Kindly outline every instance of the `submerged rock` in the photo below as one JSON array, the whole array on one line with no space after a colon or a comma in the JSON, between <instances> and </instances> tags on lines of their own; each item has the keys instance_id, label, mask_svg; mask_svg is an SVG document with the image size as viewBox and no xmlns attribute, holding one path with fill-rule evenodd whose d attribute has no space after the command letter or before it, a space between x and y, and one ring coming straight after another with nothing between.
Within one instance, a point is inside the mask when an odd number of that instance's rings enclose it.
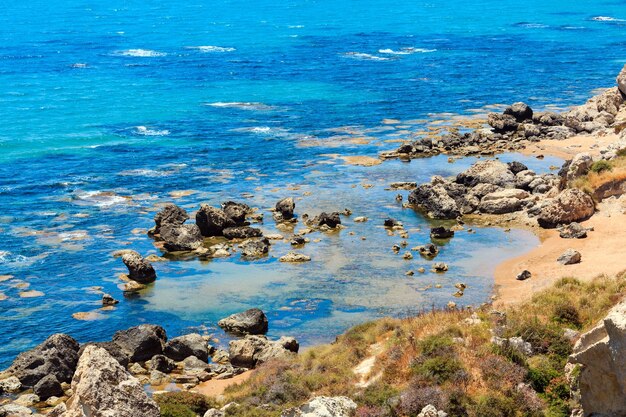
<instances>
[{"instance_id":1,"label":"submerged rock","mask_svg":"<svg viewBox=\"0 0 626 417\"><path fill-rule=\"evenodd\" d=\"M553 228L563 224L567 224L584 220L592 216L595 210L593 199L588 195L582 191L577 189L567 189L562 192L541 210L537 218L539 225L544 228Z\"/></svg>"},{"instance_id":2,"label":"submerged rock","mask_svg":"<svg viewBox=\"0 0 626 417\"><path fill-rule=\"evenodd\" d=\"M226 331L237 334L253 334L251 335L265 334L268 330L268 320L265 314L259 308L253 308L240 313L237 313L230 316L219 321L218 325Z\"/></svg>"},{"instance_id":3,"label":"submerged rock","mask_svg":"<svg viewBox=\"0 0 626 417\"><path fill-rule=\"evenodd\" d=\"M160 417L159 408L153 400L149 398L139 381L127 372L124 368L103 349L96 346L88 346L81 356L71 386L73 394L66 404L66 412L61 415L67 417Z\"/></svg>"},{"instance_id":4,"label":"submerged rock","mask_svg":"<svg viewBox=\"0 0 626 417\"><path fill-rule=\"evenodd\" d=\"M567 249L557 260L558 262L564 265L568 265L580 263L581 259L581 254L577 251L573 249Z\"/></svg>"},{"instance_id":5,"label":"submerged rock","mask_svg":"<svg viewBox=\"0 0 626 417\"><path fill-rule=\"evenodd\" d=\"M435 257L439 252L439 250L436 245L432 244L433 243L428 243L428 244L421 246L417 248L420 254L421 255L427 258L431 259Z\"/></svg>"},{"instance_id":6,"label":"submerged rock","mask_svg":"<svg viewBox=\"0 0 626 417\"><path fill-rule=\"evenodd\" d=\"M155 215L154 219L155 223L155 227L152 231L156 234L160 234L162 226L167 225L179 226L185 223L185 221L189 219L188 213L182 208L172 203L168 203Z\"/></svg>"},{"instance_id":7,"label":"submerged rock","mask_svg":"<svg viewBox=\"0 0 626 417\"><path fill-rule=\"evenodd\" d=\"M237 340L231 341L229 345L229 357L232 365L249 368L253 368L257 365L272 359L292 359L299 349L299 344L294 338L288 337L282 337L277 341L271 341L264 336L252 335L247 335L245 338Z\"/></svg>"},{"instance_id":8,"label":"submerged rock","mask_svg":"<svg viewBox=\"0 0 626 417\"><path fill-rule=\"evenodd\" d=\"M247 240L240 245L241 253L243 257L252 258L256 258L264 256L268 254L270 246L269 239L265 238Z\"/></svg>"},{"instance_id":9,"label":"submerged rock","mask_svg":"<svg viewBox=\"0 0 626 417\"><path fill-rule=\"evenodd\" d=\"M432 227L430 233L431 238L434 239L445 239L452 238L454 235L454 231L453 231L449 228L444 227L440 226L442 227Z\"/></svg>"},{"instance_id":10,"label":"submerged rock","mask_svg":"<svg viewBox=\"0 0 626 417\"><path fill-rule=\"evenodd\" d=\"M228 239L247 239L257 237L262 237L262 232L260 229L247 226L238 226L236 227L230 227L223 229L223 235Z\"/></svg>"},{"instance_id":11,"label":"submerged rock","mask_svg":"<svg viewBox=\"0 0 626 417\"><path fill-rule=\"evenodd\" d=\"M610 310L606 317L595 327L581 336L574 348L573 354L569 357L569 362L580 365L579 388L584 415L626 416L626 362L624 358L626 354L626 301L622 301Z\"/></svg>"},{"instance_id":12,"label":"submerged rock","mask_svg":"<svg viewBox=\"0 0 626 417\"><path fill-rule=\"evenodd\" d=\"M31 350L19 354L7 371L17 377L22 385L29 388L35 386L40 380L49 375L56 377L59 382L70 382L74 373L78 359L79 343L71 337L65 334L54 334L47 339L42 343Z\"/></svg>"},{"instance_id":13,"label":"submerged rock","mask_svg":"<svg viewBox=\"0 0 626 417\"><path fill-rule=\"evenodd\" d=\"M126 253L122 256L122 260L128 269L129 272L128 277L133 280L142 284L146 284L154 282L156 279L156 273L151 263L146 260L137 252L131 251L132 252Z\"/></svg>"},{"instance_id":14,"label":"submerged rock","mask_svg":"<svg viewBox=\"0 0 626 417\"><path fill-rule=\"evenodd\" d=\"M283 411L280 417L352 417L358 405L348 397L330 397L320 396L312 399L300 406Z\"/></svg>"}]
</instances>

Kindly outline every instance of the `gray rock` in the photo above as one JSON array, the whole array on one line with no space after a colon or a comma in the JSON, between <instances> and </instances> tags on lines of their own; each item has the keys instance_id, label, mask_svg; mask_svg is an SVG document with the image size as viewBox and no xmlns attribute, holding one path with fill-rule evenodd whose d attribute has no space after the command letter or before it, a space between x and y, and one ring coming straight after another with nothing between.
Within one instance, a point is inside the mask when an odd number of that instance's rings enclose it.
<instances>
[{"instance_id":1,"label":"gray rock","mask_svg":"<svg viewBox=\"0 0 626 417\"><path fill-rule=\"evenodd\" d=\"M226 217L233 225L238 226L243 226L247 225L246 218L247 213L251 211L250 207L248 205L231 201L227 201L222 204L222 208Z\"/></svg>"},{"instance_id":2,"label":"gray rock","mask_svg":"<svg viewBox=\"0 0 626 417\"><path fill-rule=\"evenodd\" d=\"M186 372L189 371L205 370L208 369L209 365L207 362L200 359L195 356L190 356L181 361L183 362L183 366Z\"/></svg>"},{"instance_id":3,"label":"gray rock","mask_svg":"<svg viewBox=\"0 0 626 417\"><path fill-rule=\"evenodd\" d=\"M530 197L527 191L516 189L505 189L503 190L488 194L482 198L479 206L479 210L484 213L499 214L509 213L521 210L524 204L524 201Z\"/></svg>"},{"instance_id":4,"label":"gray rock","mask_svg":"<svg viewBox=\"0 0 626 417\"><path fill-rule=\"evenodd\" d=\"M568 249L562 255L561 254L557 260L560 264L564 265L568 265L580 263L581 261L581 254L577 251L573 249Z\"/></svg>"},{"instance_id":5,"label":"gray rock","mask_svg":"<svg viewBox=\"0 0 626 417\"><path fill-rule=\"evenodd\" d=\"M116 332L113 337L113 342L119 346L128 356L130 361L135 362L145 361L150 359L154 356L163 353L163 349L167 339L165 330L161 326L144 324L129 329Z\"/></svg>"},{"instance_id":6,"label":"gray rock","mask_svg":"<svg viewBox=\"0 0 626 417\"><path fill-rule=\"evenodd\" d=\"M182 208L172 203L168 203L155 215L154 219L155 223L155 227L152 231L156 234L160 234L161 227L164 225L170 225L179 226L183 224L189 217L186 211Z\"/></svg>"},{"instance_id":7,"label":"gray rock","mask_svg":"<svg viewBox=\"0 0 626 417\"><path fill-rule=\"evenodd\" d=\"M619 91L621 92L623 96L626 96L626 64L622 69L618 75L616 80Z\"/></svg>"},{"instance_id":8,"label":"gray rock","mask_svg":"<svg viewBox=\"0 0 626 417\"><path fill-rule=\"evenodd\" d=\"M212 207L206 204L202 204L196 215L196 225L199 227L201 235L206 237L217 236L222 236L224 228L236 226L226 215L223 210Z\"/></svg>"},{"instance_id":9,"label":"gray rock","mask_svg":"<svg viewBox=\"0 0 626 417\"><path fill-rule=\"evenodd\" d=\"M516 280L522 281L525 280L530 279L532 275L530 271L526 270L525 270L521 272L516 276Z\"/></svg>"},{"instance_id":10,"label":"gray rock","mask_svg":"<svg viewBox=\"0 0 626 417\"><path fill-rule=\"evenodd\" d=\"M544 228L553 228L563 224L567 224L584 220L592 216L595 210L595 206L592 198L581 190L575 189L567 189L562 192L541 210L537 218L539 225Z\"/></svg>"},{"instance_id":11,"label":"gray rock","mask_svg":"<svg viewBox=\"0 0 626 417\"><path fill-rule=\"evenodd\" d=\"M282 199L278 201L275 207L277 213L280 214L282 220L289 220L294 217L295 203L292 197L288 197Z\"/></svg>"},{"instance_id":12,"label":"gray rock","mask_svg":"<svg viewBox=\"0 0 626 417\"><path fill-rule=\"evenodd\" d=\"M185 224L180 226L170 225L162 226L160 235L164 243L164 248L168 251L172 252L185 251L192 251L197 249L203 244L203 238L197 225L189 224Z\"/></svg>"},{"instance_id":13,"label":"gray rock","mask_svg":"<svg viewBox=\"0 0 626 417\"><path fill-rule=\"evenodd\" d=\"M34 386L44 377L48 375L53 375L61 382L68 382L72 379L78 360L79 343L70 336L63 334L56 334L51 336L42 343L33 349L19 354L7 371L18 378L23 386L29 388Z\"/></svg>"},{"instance_id":14,"label":"gray rock","mask_svg":"<svg viewBox=\"0 0 626 417\"><path fill-rule=\"evenodd\" d=\"M27 407L21 405L15 404L7 404L0 407L0 417L17 417L30 416L33 414L31 409Z\"/></svg>"},{"instance_id":15,"label":"gray rock","mask_svg":"<svg viewBox=\"0 0 626 417\"><path fill-rule=\"evenodd\" d=\"M341 222L340 216L338 212L334 212L330 213L322 212L318 216L314 217L311 223L315 227L321 227L325 225L331 228L335 228L342 223Z\"/></svg>"},{"instance_id":16,"label":"gray rock","mask_svg":"<svg viewBox=\"0 0 626 417\"><path fill-rule=\"evenodd\" d=\"M128 277L133 280L142 284L146 284L154 282L156 279L156 273L152 265L138 253L134 251L130 251L122 256L122 260L128 269L129 272Z\"/></svg>"},{"instance_id":17,"label":"gray rock","mask_svg":"<svg viewBox=\"0 0 626 417\"><path fill-rule=\"evenodd\" d=\"M434 258L439 252L439 250L436 245L432 244L433 243L428 243L428 244L418 247L418 252L419 250L420 255L430 259Z\"/></svg>"},{"instance_id":18,"label":"gray rock","mask_svg":"<svg viewBox=\"0 0 626 417\"><path fill-rule=\"evenodd\" d=\"M59 397L64 395L63 389L60 383L57 378L53 375L47 375L40 380L33 388L34 393L39 397L42 402L53 396Z\"/></svg>"},{"instance_id":19,"label":"gray rock","mask_svg":"<svg viewBox=\"0 0 626 417\"><path fill-rule=\"evenodd\" d=\"M410 203L425 211L429 217L437 219L452 219L457 218L461 214L458 206L455 200L449 196L445 188L440 185L422 184L410 193L408 199Z\"/></svg>"},{"instance_id":20,"label":"gray rock","mask_svg":"<svg viewBox=\"0 0 626 417\"><path fill-rule=\"evenodd\" d=\"M160 417L159 408L153 400L149 398L139 381L131 375L112 357L103 349L93 345L87 347L81 356L71 386L73 394L66 403L67 410L63 417Z\"/></svg>"},{"instance_id":21,"label":"gray rock","mask_svg":"<svg viewBox=\"0 0 626 417\"><path fill-rule=\"evenodd\" d=\"M566 175L568 182L580 176L587 174L593 163L593 159L589 153L580 153L575 155L570 164Z\"/></svg>"},{"instance_id":22,"label":"gray rock","mask_svg":"<svg viewBox=\"0 0 626 417\"><path fill-rule=\"evenodd\" d=\"M569 357L569 362L581 366L579 381L582 408L585 416L592 415L621 416L626 415L626 364L624 360L626 356L626 301L622 301L610 310L606 317L595 327L581 336L574 348L573 354Z\"/></svg>"},{"instance_id":23,"label":"gray rock","mask_svg":"<svg viewBox=\"0 0 626 417\"><path fill-rule=\"evenodd\" d=\"M14 376L10 376L10 377L0 380L0 393L15 393L19 391L22 387L22 385L18 378Z\"/></svg>"},{"instance_id":24,"label":"gray rock","mask_svg":"<svg viewBox=\"0 0 626 417\"><path fill-rule=\"evenodd\" d=\"M81 345L78 355L79 357L87 346L94 345L104 349L125 368L127 367L130 361L130 353L117 344L112 341L106 342L89 342Z\"/></svg>"},{"instance_id":25,"label":"gray rock","mask_svg":"<svg viewBox=\"0 0 626 417\"><path fill-rule=\"evenodd\" d=\"M162 373L168 374L173 371L176 367L176 363L164 355L154 355L150 361L150 369L154 371L158 371Z\"/></svg>"},{"instance_id":26,"label":"gray rock","mask_svg":"<svg viewBox=\"0 0 626 417\"><path fill-rule=\"evenodd\" d=\"M448 228L442 226L438 227L431 227L430 236L433 239L445 239L452 238L454 235L454 231L449 228Z\"/></svg>"},{"instance_id":27,"label":"gray rock","mask_svg":"<svg viewBox=\"0 0 626 417\"><path fill-rule=\"evenodd\" d=\"M181 361L190 356L194 356L205 362L208 362L208 346L207 341L199 334L193 333L170 339L166 344L163 351L164 355L176 361Z\"/></svg>"},{"instance_id":28,"label":"gray rock","mask_svg":"<svg viewBox=\"0 0 626 417\"><path fill-rule=\"evenodd\" d=\"M417 416L418 417L447 417L447 413L444 412L440 410L438 412L437 408L430 404L425 406Z\"/></svg>"},{"instance_id":29,"label":"gray rock","mask_svg":"<svg viewBox=\"0 0 626 417\"><path fill-rule=\"evenodd\" d=\"M244 335L245 334L251 334L255 335L268 333L268 320L265 314L259 308L253 308L240 313L237 313L223 319L218 322L219 326L228 332Z\"/></svg>"},{"instance_id":30,"label":"gray rock","mask_svg":"<svg viewBox=\"0 0 626 417\"><path fill-rule=\"evenodd\" d=\"M353 416L357 408L357 404L347 397L333 397L317 396L301 406L289 409L282 412L281 417L349 417Z\"/></svg>"},{"instance_id":31,"label":"gray rock","mask_svg":"<svg viewBox=\"0 0 626 417\"><path fill-rule=\"evenodd\" d=\"M529 106L522 102L517 102L510 106L505 109L503 114L513 116L517 122L522 122L528 120L532 120L533 116L533 110Z\"/></svg>"},{"instance_id":32,"label":"gray rock","mask_svg":"<svg viewBox=\"0 0 626 417\"><path fill-rule=\"evenodd\" d=\"M487 120L489 125L491 126L496 133L500 133L513 132L517 130L519 124L513 116L493 113L490 113Z\"/></svg>"},{"instance_id":33,"label":"gray rock","mask_svg":"<svg viewBox=\"0 0 626 417\"><path fill-rule=\"evenodd\" d=\"M299 351L299 345L294 338L286 337L282 337L277 341L271 341L264 336L254 335L248 335L242 339L231 341L229 345L229 354L231 365L249 368L253 368L257 365L272 359L290 359Z\"/></svg>"},{"instance_id":34,"label":"gray rock","mask_svg":"<svg viewBox=\"0 0 626 417\"><path fill-rule=\"evenodd\" d=\"M102 297L102 305L105 306L110 306L115 305L119 303L119 301L115 299L109 294L104 294Z\"/></svg>"},{"instance_id":35,"label":"gray rock","mask_svg":"<svg viewBox=\"0 0 626 417\"><path fill-rule=\"evenodd\" d=\"M559 234L561 238L570 239L575 238L579 239L588 237L587 236L588 229L584 227L579 223L573 222L569 224L560 228L559 229Z\"/></svg>"},{"instance_id":36,"label":"gray rock","mask_svg":"<svg viewBox=\"0 0 626 417\"><path fill-rule=\"evenodd\" d=\"M507 164L496 160L488 160L474 163L471 167L457 175L456 180L457 183L470 187L474 187L479 184L491 184L505 188L514 186L515 182L515 176Z\"/></svg>"}]
</instances>

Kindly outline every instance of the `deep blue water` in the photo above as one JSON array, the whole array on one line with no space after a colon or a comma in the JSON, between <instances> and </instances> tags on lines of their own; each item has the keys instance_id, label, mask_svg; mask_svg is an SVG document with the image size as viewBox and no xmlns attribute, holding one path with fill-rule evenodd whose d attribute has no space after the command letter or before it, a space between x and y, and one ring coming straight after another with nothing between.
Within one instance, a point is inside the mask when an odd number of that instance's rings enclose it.
<instances>
[{"instance_id":1,"label":"deep blue water","mask_svg":"<svg viewBox=\"0 0 626 417\"><path fill-rule=\"evenodd\" d=\"M507 0L405 2L391 1L173 1L158 6L141 1L33 1L5 4L0 13L0 275L14 276L0 285L8 299L0 302L0 365L7 365L16 353L61 330L83 341L109 338L115 330L143 322L161 323L172 336L195 329L222 337L213 324L224 315L251 306L262 306L270 315L270 335L294 334L306 344L329 341L350 325L386 314L401 315L450 301L454 283L463 279L469 286L459 304L476 304L487 300L493 284L491 274L497 262L532 247L537 240L526 232L479 228L476 234L461 234L443 249L439 258L452 266L446 275L426 274L408 278L403 273L428 263L419 259L405 263L389 250L399 236L390 236L379 226L387 214L402 219L411 231L408 247L427 242L427 221L411 211L401 209L385 186L396 180L426 181L432 174L453 174L472 163L470 159L448 164L445 157L366 168L345 165L333 154L373 156L423 128L423 119L442 117L436 113L475 114L486 105L524 100L538 109L551 104L564 107L586 100L596 88L609 86L626 59L626 5L617 1L528 1L523 4ZM268 259L250 263L234 258L210 262L186 261L155 264L160 280L138 299L124 299L115 311L100 312L99 321L76 321L71 314L97 310L101 294L89 288L97 286L121 299L118 276L125 268L110 252L129 247L146 254L158 252L144 233L160 203L173 200L191 210L203 201L215 204L234 198L265 210L287 194L298 198L298 213L348 208L373 220L360 225L347 221L348 229L305 247L314 260L306 265L282 265L276 259L290 249L278 243ZM46 294L42 297L20 298L25 286ZM528 161L541 171L559 160ZM196 191L175 201L169 193L178 190ZM264 231L277 232L268 212ZM98 192L114 192L114 197L93 197ZM345 140L366 137L363 145Z\"/></svg>"}]
</instances>

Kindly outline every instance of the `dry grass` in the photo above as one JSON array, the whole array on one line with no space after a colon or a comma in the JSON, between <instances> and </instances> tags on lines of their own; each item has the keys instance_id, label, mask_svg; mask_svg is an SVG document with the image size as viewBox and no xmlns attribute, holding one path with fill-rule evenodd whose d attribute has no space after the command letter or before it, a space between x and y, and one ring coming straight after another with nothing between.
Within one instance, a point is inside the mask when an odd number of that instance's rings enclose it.
<instances>
[{"instance_id":1,"label":"dry grass","mask_svg":"<svg viewBox=\"0 0 626 417\"><path fill-rule=\"evenodd\" d=\"M528 303L507 308L504 322L486 309L477 312L481 322L470 326L463 321L471 315L471 311L436 311L405 319L383 319L357 326L338 338L335 343L309 349L290 362L273 362L260 367L251 379L242 385L229 388L226 393L226 399L243 405L230 415L278 416L283 409L300 404L315 395L347 395L360 405L359 416L415 416L424 401L438 401L449 415L475 417L487 415L544 416L552 417L569 415L570 400L553 395L562 387L563 365L572 348L572 342L563 337L564 328L588 329L600 320L613 305L626 295L626 273L615 278L599 277L589 283L570 278L561 279L555 286L534 296ZM358 378L352 369L371 354L370 348L374 343L383 346L371 374L382 373L382 377L365 389L357 387ZM496 327L502 337L520 336L531 343L536 353L529 358L513 349L498 348L491 343L492 332ZM514 388L521 380L530 384L539 392L532 398L523 397ZM487 414L485 410L496 410Z\"/></svg>"},{"instance_id":2,"label":"dry grass","mask_svg":"<svg viewBox=\"0 0 626 417\"><path fill-rule=\"evenodd\" d=\"M621 182L626 180L626 156L619 156L611 161L607 161L610 169L599 172L590 172L586 175L575 179L572 185L592 195L600 188L612 182Z\"/></svg>"}]
</instances>

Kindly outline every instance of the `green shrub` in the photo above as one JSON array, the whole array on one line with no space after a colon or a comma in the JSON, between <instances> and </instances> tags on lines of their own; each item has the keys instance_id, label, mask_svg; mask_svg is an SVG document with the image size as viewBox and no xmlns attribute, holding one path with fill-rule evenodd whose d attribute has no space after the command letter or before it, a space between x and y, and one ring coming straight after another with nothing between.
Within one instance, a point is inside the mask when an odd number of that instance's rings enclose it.
<instances>
[{"instance_id":1,"label":"green shrub","mask_svg":"<svg viewBox=\"0 0 626 417\"><path fill-rule=\"evenodd\" d=\"M461 364L455 357L449 356L438 356L426 359L422 362L413 365L412 370L416 375L428 378L438 383L442 383L456 377L463 369Z\"/></svg>"},{"instance_id":2,"label":"green shrub","mask_svg":"<svg viewBox=\"0 0 626 417\"><path fill-rule=\"evenodd\" d=\"M543 393L552 380L560 376L560 372L556 369L551 361L545 356L534 356L529 364L528 379L532 388L539 393Z\"/></svg>"},{"instance_id":3,"label":"green shrub","mask_svg":"<svg viewBox=\"0 0 626 417\"><path fill-rule=\"evenodd\" d=\"M620 148L616 153L617 156L620 157L625 157L626 155L626 148ZM623 125L626 127L626 124Z\"/></svg>"},{"instance_id":4,"label":"green shrub","mask_svg":"<svg viewBox=\"0 0 626 417\"><path fill-rule=\"evenodd\" d=\"M240 405L235 407L228 407L225 413L227 417L279 417L282 413L278 410L262 408L246 405Z\"/></svg>"},{"instance_id":5,"label":"green shrub","mask_svg":"<svg viewBox=\"0 0 626 417\"><path fill-rule=\"evenodd\" d=\"M368 387L361 393L357 399L359 403L369 406L376 407L385 406L389 399L398 395L398 390L391 386L385 383L378 382L368 386Z\"/></svg>"},{"instance_id":6,"label":"green shrub","mask_svg":"<svg viewBox=\"0 0 626 417\"><path fill-rule=\"evenodd\" d=\"M514 331L515 335L522 337L525 341L530 343L533 349L536 353L554 355L561 361L565 361L571 352L572 348L571 342L563 336L563 331L558 325L542 323L536 319L524 322Z\"/></svg>"},{"instance_id":7,"label":"green shrub","mask_svg":"<svg viewBox=\"0 0 626 417\"><path fill-rule=\"evenodd\" d=\"M419 342L419 347L423 356L430 357L440 355L444 355L448 354L453 351L453 343L452 339L448 336L438 335L433 335L425 338Z\"/></svg>"},{"instance_id":8,"label":"green shrub","mask_svg":"<svg viewBox=\"0 0 626 417\"><path fill-rule=\"evenodd\" d=\"M600 173L605 171L609 171L613 170L611 165L608 161L604 160L600 160L595 162L591 165L591 166L590 170L595 173Z\"/></svg>"},{"instance_id":9,"label":"green shrub","mask_svg":"<svg viewBox=\"0 0 626 417\"><path fill-rule=\"evenodd\" d=\"M490 355L478 362L478 366L482 374L483 380L488 387L495 390L506 390L514 388L525 379L527 372L524 368L508 361L502 357L493 355Z\"/></svg>"},{"instance_id":10,"label":"green shrub","mask_svg":"<svg viewBox=\"0 0 626 417\"><path fill-rule=\"evenodd\" d=\"M204 395L196 393L184 391L180 391L176 392L172 392L156 395L154 399L161 409L162 416L175 417L185 417L189 415L188 412L192 412L191 416L198 414L203 415L208 409L216 407L216 403ZM174 413L172 414L164 414L164 408L167 413Z\"/></svg>"},{"instance_id":11,"label":"green shrub","mask_svg":"<svg viewBox=\"0 0 626 417\"><path fill-rule=\"evenodd\" d=\"M514 400L511 398L499 395L494 393L495 394L488 394L478 398L478 400L474 405L470 407L470 411L469 415L473 417L507 417L516 416L516 408Z\"/></svg>"},{"instance_id":12,"label":"green shrub","mask_svg":"<svg viewBox=\"0 0 626 417\"><path fill-rule=\"evenodd\" d=\"M581 328L582 323L578 309L573 305L569 303L563 303L558 305L554 308L553 315L553 320L559 323L572 326L576 328Z\"/></svg>"},{"instance_id":13,"label":"green shrub","mask_svg":"<svg viewBox=\"0 0 626 417\"><path fill-rule=\"evenodd\" d=\"M195 417L198 415L193 412L190 408L184 405L178 404L170 404L166 404L160 405L160 417Z\"/></svg>"}]
</instances>

